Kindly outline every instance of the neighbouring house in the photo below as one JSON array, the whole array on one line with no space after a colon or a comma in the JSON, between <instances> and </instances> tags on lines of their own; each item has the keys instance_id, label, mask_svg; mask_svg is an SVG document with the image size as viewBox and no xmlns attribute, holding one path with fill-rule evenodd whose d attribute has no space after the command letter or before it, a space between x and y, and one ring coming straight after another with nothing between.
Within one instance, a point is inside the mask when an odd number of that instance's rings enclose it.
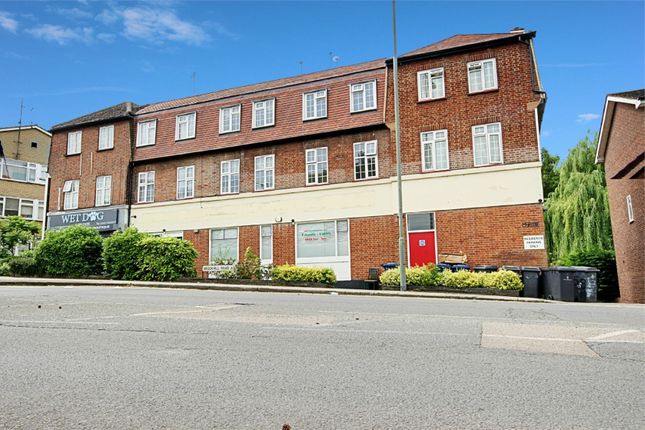
<instances>
[{"instance_id":1,"label":"neighbouring house","mask_svg":"<svg viewBox=\"0 0 645 430\"><path fill-rule=\"evenodd\" d=\"M36 124L26 126L0 127L0 217L20 215L25 218L42 224L44 217L44 209L48 163L51 139L51 134Z\"/></svg>"},{"instance_id":2,"label":"neighbouring house","mask_svg":"<svg viewBox=\"0 0 645 430\"><path fill-rule=\"evenodd\" d=\"M604 163L611 217L612 230L619 281L620 298L621 302L645 303L645 221L643 217L645 210L645 89L610 94L606 97L596 158L596 163Z\"/></svg>"},{"instance_id":3,"label":"neighbouring house","mask_svg":"<svg viewBox=\"0 0 645 430\"><path fill-rule=\"evenodd\" d=\"M147 232L179 237L192 241L199 253L197 270L218 259L240 259L249 246L267 263L333 267L339 280L367 279L368 269L398 259L398 234L392 60L383 59L132 108L127 115L101 120L100 128L121 122L132 128L131 133L114 133L113 150L97 152L98 126L81 118L53 127L54 147L50 201L50 227L61 225L53 217L96 211L105 202L105 177L110 177L112 204L120 204L129 215L117 229L129 224ZM547 265L543 218L539 130L546 99L539 77L533 43L535 32L516 29L507 33L458 35L400 56L399 63L404 210L408 260L412 266L437 261L439 254L466 254L469 264ZM68 217L71 223L83 221L78 217Z\"/></svg>"}]
</instances>

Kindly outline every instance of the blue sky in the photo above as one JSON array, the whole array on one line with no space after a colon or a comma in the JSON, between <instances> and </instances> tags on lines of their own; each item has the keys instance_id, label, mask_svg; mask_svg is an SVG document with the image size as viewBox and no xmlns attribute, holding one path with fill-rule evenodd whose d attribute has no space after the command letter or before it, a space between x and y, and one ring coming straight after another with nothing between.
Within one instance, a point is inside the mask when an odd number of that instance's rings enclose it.
<instances>
[{"instance_id":1,"label":"blue sky","mask_svg":"<svg viewBox=\"0 0 645 430\"><path fill-rule=\"evenodd\" d=\"M0 1L0 126L18 123L20 99L24 99L24 123L36 123L46 127L125 100L142 104L365 61L392 55L391 2L248 2L180 1L104 2L84 0L61 2L31 1ZM507 31L516 26L537 30L536 48L542 79L549 96L542 132L542 142L550 151L562 155L590 130L598 130L605 94L645 87L645 10L643 1L539 1L413 2L399 1L397 9L399 53L403 53L459 33L487 33Z\"/></svg>"}]
</instances>

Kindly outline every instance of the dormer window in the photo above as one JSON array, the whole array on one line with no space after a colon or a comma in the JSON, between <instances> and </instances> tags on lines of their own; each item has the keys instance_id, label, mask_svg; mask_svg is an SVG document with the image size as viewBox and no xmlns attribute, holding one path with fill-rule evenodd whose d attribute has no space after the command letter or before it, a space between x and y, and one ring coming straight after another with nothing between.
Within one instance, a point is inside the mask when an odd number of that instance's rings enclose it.
<instances>
[{"instance_id":1,"label":"dormer window","mask_svg":"<svg viewBox=\"0 0 645 430\"><path fill-rule=\"evenodd\" d=\"M350 110L352 113L376 109L376 81L366 82L357 84L353 84L350 86L351 100L351 108Z\"/></svg>"}]
</instances>

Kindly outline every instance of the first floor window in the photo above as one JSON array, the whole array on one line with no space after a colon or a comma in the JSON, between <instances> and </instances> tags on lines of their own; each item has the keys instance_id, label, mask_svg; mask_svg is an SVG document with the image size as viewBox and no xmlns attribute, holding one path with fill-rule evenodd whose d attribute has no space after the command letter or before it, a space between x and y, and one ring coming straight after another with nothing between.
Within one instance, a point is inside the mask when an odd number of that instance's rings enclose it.
<instances>
[{"instance_id":1,"label":"first floor window","mask_svg":"<svg viewBox=\"0 0 645 430\"><path fill-rule=\"evenodd\" d=\"M234 160L227 160L221 162L221 180L220 193L223 194L239 193L240 181L239 173L240 163L239 158Z\"/></svg>"},{"instance_id":2,"label":"first floor window","mask_svg":"<svg viewBox=\"0 0 645 430\"><path fill-rule=\"evenodd\" d=\"M12 198L6 197L4 200L4 213L3 211L4 216L18 216L20 212L20 199L16 198Z\"/></svg>"},{"instance_id":3,"label":"first floor window","mask_svg":"<svg viewBox=\"0 0 645 430\"><path fill-rule=\"evenodd\" d=\"M192 112L187 114L178 115L176 118L176 131L175 140L180 140L187 139L195 137L196 113Z\"/></svg>"},{"instance_id":4,"label":"first floor window","mask_svg":"<svg viewBox=\"0 0 645 430\"><path fill-rule=\"evenodd\" d=\"M82 131L76 131L74 132L69 132L68 135L67 151L67 155L79 154L81 151L81 147Z\"/></svg>"},{"instance_id":5,"label":"first floor window","mask_svg":"<svg viewBox=\"0 0 645 430\"><path fill-rule=\"evenodd\" d=\"M194 197L194 166L187 166L183 167L179 167L177 170L177 199L181 199L190 198Z\"/></svg>"},{"instance_id":6,"label":"first floor window","mask_svg":"<svg viewBox=\"0 0 645 430\"><path fill-rule=\"evenodd\" d=\"M96 179L96 187L95 206L107 206L111 204L111 176L98 176Z\"/></svg>"},{"instance_id":7,"label":"first floor window","mask_svg":"<svg viewBox=\"0 0 645 430\"><path fill-rule=\"evenodd\" d=\"M79 180L70 180L65 182L63 187L64 199L64 210L74 209L78 209L79 185Z\"/></svg>"},{"instance_id":8,"label":"first floor window","mask_svg":"<svg viewBox=\"0 0 645 430\"><path fill-rule=\"evenodd\" d=\"M303 120L309 120L327 117L327 90L320 90L318 91L310 92L303 94Z\"/></svg>"},{"instance_id":9,"label":"first floor window","mask_svg":"<svg viewBox=\"0 0 645 430\"><path fill-rule=\"evenodd\" d=\"M469 92L471 93L483 91L497 88L496 59L489 59L487 60L479 61L468 63L468 76Z\"/></svg>"},{"instance_id":10,"label":"first floor window","mask_svg":"<svg viewBox=\"0 0 645 430\"><path fill-rule=\"evenodd\" d=\"M480 166L503 162L501 123L492 123L473 127L473 140L474 162L475 166Z\"/></svg>"},{"instance_id":11,"label":"first floor window","mask_svg":"<svg viewBox=\"0 0 645 430\"><path fill-rule=\"evenodd\" d=\"M336 221L329 221L297 224L297 258L303 258L337 257L349 255L349 229L347 220L340 220Z\"/></svg>"},{"instance_id":12,"label":"first floor window","mask_svg":"<svg viewBox=\"0 0 645 430\"><path fill-rule=\"evenodd\" d=\"M421 133L422 157L423 171L449 169L448 154L448 147L447 130L439 130L437 131L427 132Z\"/></svg>"},{"instance_id":13,"label":"first floor window","mask_svg":"<svg viewBox=\"0 0 645 430\"><path fill-rule=\"evenodd\" d=\"M110 149L114 147L114 125L104 126L99 128L99 142L98 149L101 150Z\"/></svg>"},{"instance_id":14,"label":"first floor window","mask_svg":"<svg viewBox=\"0 0 645 430\"><path fill-rule=\"evenodd\" d=\"M420 101L443 98L445 94L444 83L444 68L438 68L430 70L418 72L418 97Z\"/></svg>"},{"instance_id":15,"label":"first floor window","mask_svg":"<svg viewBox=\"0 0 645 430\"><path fill-rule=\"evenodd\" d=\"M224 261L238 261L238 228L223 228L221 229L215 229L211 230L211 239L210 256L211 262Z\"/></svg>"},{"instance_id":16,"label":"first floor window","mask_svg":"<svg viewBox=\"0 0 645 430\"><path fill-rule=\"evenodd\" d=\"M360 142L354 144L354 161L355 179L359 180L379 177L378 176L378 166L377 145L377 141L371 141L369 142Z\"/></svg>"},{"instance_id":17,"label":"first floor window","mask_svg":"<svg viewBox=\"0 0 645 430\"><path fill-rule=\"evenodd\" d=\"M631 195L627 195L626 198L628 221L629 223L633 223L635 219L634 216L632 197Z\"/></svg>"},{"instance_id":18,"label":"first floor window","mask_svg":"<svg viewBox=\"0 0 645 430\"><path fill-rule=\"evenodd\" d=\"M352 85L351 86L351 112L358 112L368 110L376 109L376 81L371 81Z\"/></svg>"},{"instance_id":19,"label":"first floor window","mask_svg":"<svg viewBox=\"0 0 645 430\"><path fill-rule=\"evenodd\" d=\"M220 109L220 133L226 133L238 131L240 130L240 114L241 106L239 105Z\"/></svg>"},{"instance_id":20,"label":"first floor window","mask_svg":"<svg viewBox=\"0 0 645 430\"><path fill-rule=\"evenodd\" d=\"M260 251L260 258L263 263L270 263L272 260L272 225L264 225L260 227L261 231L261 238Z\"/></svg>"},{"instance_id":21,"label":"first floor window","mask_svg":"<svg viewBox=\"0 0 645 430\"><path fill-rule=\"evenodd\" d=\"M138 203L150 202L154 202L155 180L155 171L150 171L148 172L142 172L138 174Z\"/></svg>"},{"instance_id":22,"label":"first floor window","mask_svg":"<svg viewBox=\"0 0 645 430\"><path fill-rule=\"evenodd\" d=\"M255 190L257 191L270 189L274 189L274 155L267 155L255 157Z\"/></svg>"},{"instance_id":23,"label":"first floor window","mask_svg":"<svg viewBox=\"0 0 645 430\"><path fill-rule=\"evenodd\" d=\"M320 148L306 150L307 185L318 184L326 184L328 181L328 147L324 147Z\"/></svg>"}]
</instances>

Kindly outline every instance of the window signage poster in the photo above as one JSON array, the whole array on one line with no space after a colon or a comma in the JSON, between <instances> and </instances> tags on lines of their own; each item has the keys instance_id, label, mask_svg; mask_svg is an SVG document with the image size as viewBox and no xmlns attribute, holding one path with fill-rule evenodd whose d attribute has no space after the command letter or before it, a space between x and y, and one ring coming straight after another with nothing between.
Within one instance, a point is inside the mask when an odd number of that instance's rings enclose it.
<instances>
[{"instance_id":1,"label":"window signage poster","mask_svg":"<svg viewBox=\"0 0 645 430\"><path fill-rule=\"evenodd\" d=\"M523 237L524 243L524 250L538 250L545 249L544 239L544 235L531 235Z\"/></svg>"}]
</instances>

